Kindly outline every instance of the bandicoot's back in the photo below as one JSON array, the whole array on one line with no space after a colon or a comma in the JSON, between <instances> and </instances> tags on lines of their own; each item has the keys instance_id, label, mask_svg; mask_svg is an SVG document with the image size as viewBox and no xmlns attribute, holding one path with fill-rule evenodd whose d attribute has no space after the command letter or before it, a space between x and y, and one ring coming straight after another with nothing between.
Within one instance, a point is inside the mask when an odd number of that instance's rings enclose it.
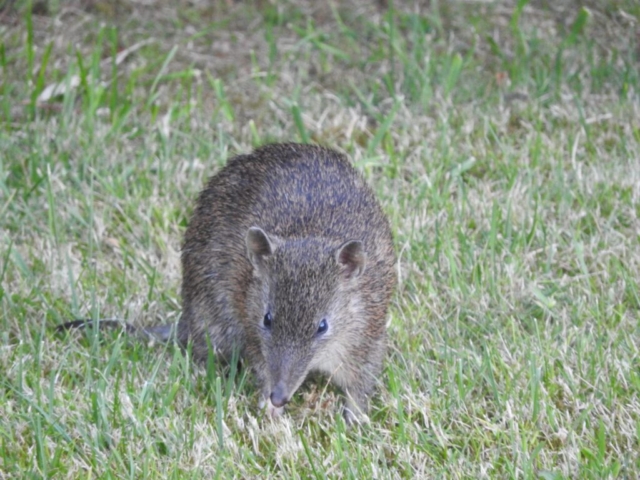
<instances>
[{"instance_id":1,"label":"bandicoot's back","mask_svg":"<svg viewBox=\"0 0 640 480\"><path fill-rule=\"evenodd\" d=\"M388 305L396 280L394 267L395 257L388 222L372 192L342 154L321 147L293 144L278 144L259 148L251 154L235 157L211 180L201 194L185 237L182 256L183 270L183 312L178 331L179 340L185 345L190 341L196 358L205 359L210 348L228 359L236 347L255 372L265 401L273 414L287 402L312 369L323 372L344 389L348 399L345 412L348 420L367 409L367 400L380 372L386 344L385 324Z\"/></svg>"}]
</instances>

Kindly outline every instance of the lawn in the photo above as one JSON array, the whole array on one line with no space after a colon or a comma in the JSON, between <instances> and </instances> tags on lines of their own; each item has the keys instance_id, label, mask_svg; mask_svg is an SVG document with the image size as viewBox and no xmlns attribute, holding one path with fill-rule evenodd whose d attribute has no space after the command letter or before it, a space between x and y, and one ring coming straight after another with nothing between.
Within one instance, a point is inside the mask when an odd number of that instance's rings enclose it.
<instances>
[{"instance_id":1,"label":"lawn","mask_svg":"<svg viewBox=\"0 0 640 480\"><path fill-rule=\"evenodd\" d=\"M636 0L411 2L402 0L177 1L35 0L31 2L0 2L0 478L406 478L631 479L640 477L640 5ZM348 428L340 416L340 393L321 378L302 387L282 418L271 420L259 409L251 372L215 363L196 365L173 344L149 344L117 330L56 335L54 326L74 318L116 318L141 327L180 319L180 252L182 237L199 190L232 155L272 141L311 142L342 149L365 175L389 216L397 245L399 282L389 315L390 348L368 423Z\"/></svg>"}]
</instances>

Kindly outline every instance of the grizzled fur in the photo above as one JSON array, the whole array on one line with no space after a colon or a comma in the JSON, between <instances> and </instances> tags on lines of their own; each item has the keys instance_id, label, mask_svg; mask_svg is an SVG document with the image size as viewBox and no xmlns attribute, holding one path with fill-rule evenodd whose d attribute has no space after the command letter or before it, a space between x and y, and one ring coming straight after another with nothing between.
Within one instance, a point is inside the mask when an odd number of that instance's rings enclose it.
<instances>
[{"instance_id":1,"label":"grizzled fur","mask_svg":"<svg viewBox=\"0 0 640 480\"><path fill-rule=\"evenodd\" d=\"M255 373L265 403L270 404L270 413L278 413L312 370L322 372L343 389L347 398L345 416L350 422L367 411L369 398L381 370L386 343L386 314L396 279L394 267L395 257L389 225L373 193L343 155L323 147L294 144L276 144L262 147L250 154L234 157L219 173L212 177L200 196L186 234L182 253L183 273L182 293L183 311L178 328L178 339L184 346L191 341L194 357L204 361L211 347L220 355L229 359L236 348ZM264 325L267 313L271 318L270 325Z\"/></svg>"}]
</instances>

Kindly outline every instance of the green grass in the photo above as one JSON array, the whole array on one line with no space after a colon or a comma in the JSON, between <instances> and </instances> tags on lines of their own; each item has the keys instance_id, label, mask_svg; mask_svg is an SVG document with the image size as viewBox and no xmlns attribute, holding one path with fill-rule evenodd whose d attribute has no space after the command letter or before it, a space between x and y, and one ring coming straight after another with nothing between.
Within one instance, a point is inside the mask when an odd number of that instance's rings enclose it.
<instances>
[{"instance_id":1,"label":"green grass","mask_svg":"<svg viewBox=\"0 0 640 480\"><path fill-rule=\"evenodd\" d=\"M151 8L139 2L71 2L39 2L32 11L19 1L0 18L0 478L499 478L566 479L636 478L640 471L640 102L637 38L640 10L635 1L571 2L433 2L420 9L398 0L379 10L377 2L251 2L176 3L160 0ZM119 318L138 325L177 321L180 314L180 244L197 192L231 155L267 141L311 141L344 149L371 182L391 220L399 256L400 281L390 315L390 349L369 424L347 430L339 415L339 393L321 382L304 386L280 421L262 417L250 373L215 364L195 365L173 345L148 345L113 331L56 337L53 327L71 318ZM64 95L43 100L42 91L56 83L66 86Z\"/></svg>"}]
</instances>

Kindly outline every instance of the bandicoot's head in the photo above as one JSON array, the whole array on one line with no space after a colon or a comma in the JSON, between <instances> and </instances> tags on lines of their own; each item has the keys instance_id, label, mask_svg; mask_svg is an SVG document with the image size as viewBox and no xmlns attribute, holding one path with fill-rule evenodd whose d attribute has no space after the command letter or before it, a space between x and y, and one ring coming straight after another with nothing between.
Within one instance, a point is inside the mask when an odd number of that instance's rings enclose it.
<instances>
[{"instance_id":1,"label":"bandicoot's head","mask_svg":"<svg viewBox=\"0 0 640 480\"><path fill-rule=\"evenodd\" d=\"M283 240L256 227L251 227L246 234L247 255L253 267L254 275L247 294L248 316L253 337L259 339L259 347L266 366L270 401L277 408L287 403L311 370L320 370L330 375L337 369L341 368L351 345L366 327L361 309L358 280L365 268L366 256L362 242L352 239L333 247L331 242L317 239Z\"/></svg>"}]
</instances>

